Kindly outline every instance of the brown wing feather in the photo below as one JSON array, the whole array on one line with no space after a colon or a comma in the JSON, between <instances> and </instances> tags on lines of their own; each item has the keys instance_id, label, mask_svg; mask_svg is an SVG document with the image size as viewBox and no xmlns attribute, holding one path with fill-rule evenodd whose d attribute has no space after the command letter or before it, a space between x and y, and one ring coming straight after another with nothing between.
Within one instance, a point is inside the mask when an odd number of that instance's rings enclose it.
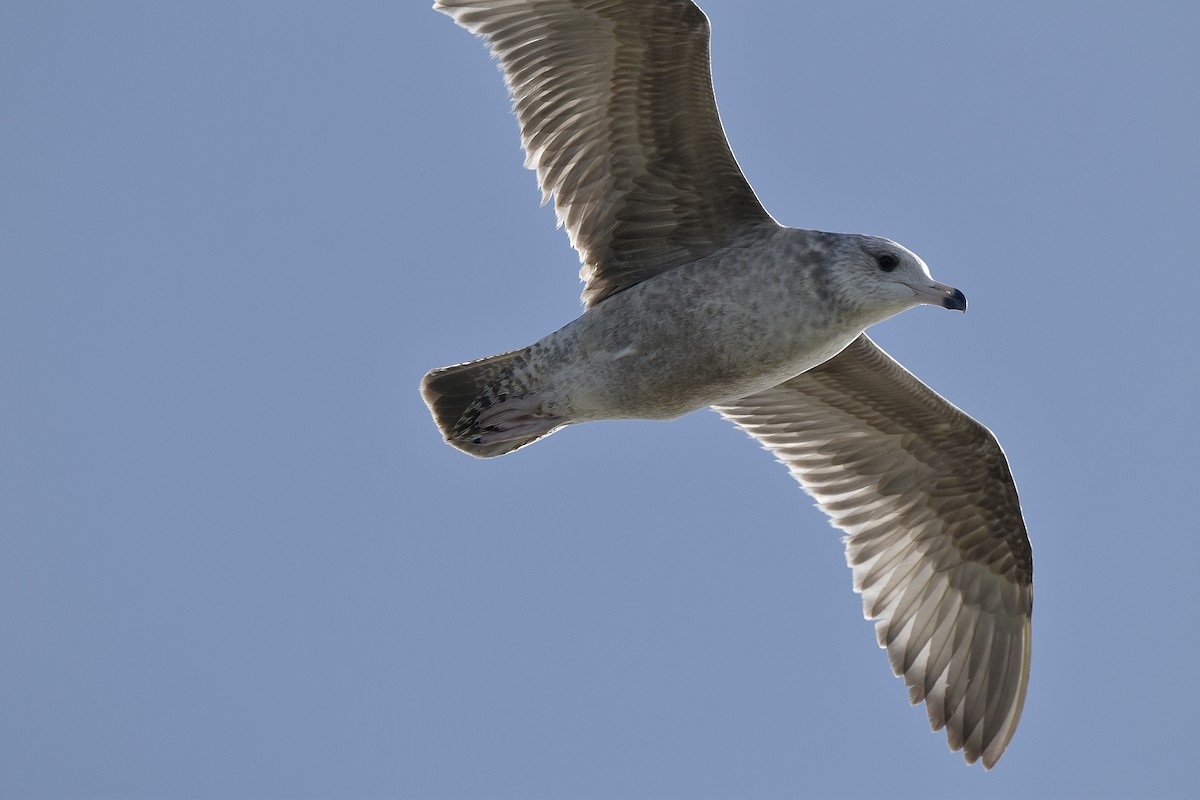
<instances>
[{"instance_id":1,"label":"brown wing feather","mask_svg":"<svg viewBox=\"0 0 1200 800\"><path fill-rule=\"evenodd\" d=\"M1032 553L1007 461L993 434L909 374L864 334L832 360L776 387L718 409L776 455L846 535L847 557L868 618L877 620L875 632L897 675L904 676L913 703L924 700L933 729L946 728L949 745L990 768L1000 758L1019 721L1028 682L1031 639Z\"/></svg>"},{"instance_id":2,"label":"brown wing feather","mask_svg":"<svg viewBox=\"0 0 1200 800\"><path fill-rule=\"evenodd\" d=\"M435 6L471 32L484 37L500 63L519 119L527 167L536 170L544 201L554 196L556 213L581 257L585 304L590 305L661 272L712 252L750 225L773 224L740 171L729 147L716 110L710 76L708 20L694 3L675 0L441 0Z\"/></svg>"}]
</instances>

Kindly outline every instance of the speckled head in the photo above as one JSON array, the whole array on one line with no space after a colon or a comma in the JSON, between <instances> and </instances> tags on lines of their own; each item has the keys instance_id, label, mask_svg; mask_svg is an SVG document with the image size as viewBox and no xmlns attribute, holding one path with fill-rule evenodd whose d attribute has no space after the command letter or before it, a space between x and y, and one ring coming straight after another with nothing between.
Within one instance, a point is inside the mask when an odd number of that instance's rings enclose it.
<instances>
[{"instance_id":1,"label":"speckled head","mask_svg":"<svg viewBox=\"0 0 1200 800\"><path fill-rule=\"evenodd\" d=\"M919 256L896 242L880 237L861 235L839 236L838 246L831 250L833 280L838 286L844 301L879 321L916 305L927 304L965 312L967 304L965 295L957 289L933 280L926 264Z\"/></svg>"}]
</instances>

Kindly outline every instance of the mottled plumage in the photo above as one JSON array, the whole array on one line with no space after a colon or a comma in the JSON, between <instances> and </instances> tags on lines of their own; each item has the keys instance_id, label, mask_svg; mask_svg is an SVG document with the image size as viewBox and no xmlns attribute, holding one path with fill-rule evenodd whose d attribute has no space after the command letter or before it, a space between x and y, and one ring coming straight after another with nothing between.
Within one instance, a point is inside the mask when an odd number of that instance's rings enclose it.
<instances>
[{"instance_id":1,"label":"mottled plumage","mask_svg":"<svg viewBox=\"0 0 1200 800\"><path fill-rule=\"evenodd\" d=\"M951 747L990 768L1000 758L1020 718L1028 680L1031 637L1032 557L1008 463L991 433L912 376L867 338L864 328L918 304L966 310L962 293L933 281L920 257L886 238L784 228L764 211L734 160L716 113L708 67L708 20L686 0L442 0L434 6L489 42L512 93L528 161L582 259L585 313L564 328L521 350L432 371L422 381L422 393L449 444L481 458L508 453L566 425L601 419L668 419L711 405L773 452L846 534L847 558L880 642L916 702L924 700L934 729L945 727Z\"/></svg>"}]
</instances>

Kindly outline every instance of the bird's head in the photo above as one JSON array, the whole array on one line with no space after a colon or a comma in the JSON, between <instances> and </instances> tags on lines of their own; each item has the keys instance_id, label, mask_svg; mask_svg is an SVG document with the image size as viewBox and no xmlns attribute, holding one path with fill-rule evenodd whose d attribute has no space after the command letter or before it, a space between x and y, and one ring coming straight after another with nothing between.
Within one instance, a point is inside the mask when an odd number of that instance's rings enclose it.
<instances>
[{"instance_id":1,"label":"bird's head","mask_svg":"<svg viewBox=\"0 0 1200 800\"><path fill-rule=\"evenodd\" d=\"M836 268L845 291L842 296L853 304L857 299L860 310L879 321L916 305L927 304L965 312L967 305L966 297L957 289L933 280L924 261L914 253L896 242L880 237L852 235L843 239L844 246L837 250Z\"/></svg>"}]
</instances>

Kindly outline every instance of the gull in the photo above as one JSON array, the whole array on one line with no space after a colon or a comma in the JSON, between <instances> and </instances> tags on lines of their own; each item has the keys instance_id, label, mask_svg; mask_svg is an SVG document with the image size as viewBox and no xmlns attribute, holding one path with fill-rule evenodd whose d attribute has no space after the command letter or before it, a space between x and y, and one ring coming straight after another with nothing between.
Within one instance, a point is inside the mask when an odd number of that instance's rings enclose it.
<instances>
[{"instance_id":1,"label":"gull","mask_svg":"<svg viewBox=\"0 0 1200 800\"><path fill-rule=\"evenodd\" d=\"M945 729L950 748L990 770L1008 746L1020 719L1028 683L1031 651L1032 553L1009 465L994 435L904 369L864 333L865 328L919 304L966 311L963 292L935 281L919 256L887 238L783 227L764 210L730 151L716 108L709 69L709 20L687 0L439 0L433 7L486 41L503 72L519 124L526 161L582 260L583 315L526 348L430 371L422 380L421 392L447 443L478 458L504 455L568 425L603 419L670 419L710 405L773 453L843 532L853 583L895 673L905 681L912 704L924 701L933 730Z\"/></svg>"}]
</instances>

